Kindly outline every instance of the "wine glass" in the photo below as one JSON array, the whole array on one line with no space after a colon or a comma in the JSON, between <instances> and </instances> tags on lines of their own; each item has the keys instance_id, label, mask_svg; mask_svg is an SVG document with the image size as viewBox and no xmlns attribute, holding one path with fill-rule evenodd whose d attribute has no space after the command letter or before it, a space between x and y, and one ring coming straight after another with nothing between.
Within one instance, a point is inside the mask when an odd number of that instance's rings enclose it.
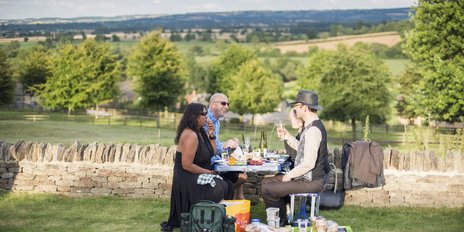
<instances>
[{"instance_id":1,"label":"wine glass","mask_svg":"<svg viewBox=\"0 0 464 232\"><path fill-rule=\"evenodd\" d=\"M249 152L250 142L250 137L248 136L247 135L244 139L244 147L245 145L244 150L244 152Z\"/></svg>"},{"instance_id":2,"label":"wine glass","mask_svg":"<svg viewBox=\"0 0 464 232\"><path fill-rule=\"evenodd\" d=\"M279 134L283 133L284 125L283 120L279 120L275 123L277 134ZM281 142L282 141L284 140L284 139L279 137Z\"/></svg>"}]
</instances>

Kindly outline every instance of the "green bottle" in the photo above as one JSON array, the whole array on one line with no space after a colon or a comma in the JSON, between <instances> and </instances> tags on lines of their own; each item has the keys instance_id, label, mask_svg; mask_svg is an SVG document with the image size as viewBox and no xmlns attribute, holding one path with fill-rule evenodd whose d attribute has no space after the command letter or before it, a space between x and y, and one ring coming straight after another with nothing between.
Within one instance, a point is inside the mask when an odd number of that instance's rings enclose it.
<instances>
[{"instance_id":1,"label":"green bottle","mask_svg":"<svg viewBox=\"0 0 464 232\"><path fill-rule=\"evenodd\" d=\"M264 132L262 129L261 132L259 145L258 149L259 147L259 155L263 157L264 152L264 148L263 143L264 143L263 138L264 140L263 136L264 138Z\"/></svg>"},{"instance_id":2,"label":"green bottle","mask_svg":"<svg viewBox=\"0 0 464 232\"><path fill-rule=\"evenodd\" d=\"M267 152L268 154L268 144L267 137L267 133L263 131L263 157L267 158L266 157Z\"/></svg>"}]
</instances>

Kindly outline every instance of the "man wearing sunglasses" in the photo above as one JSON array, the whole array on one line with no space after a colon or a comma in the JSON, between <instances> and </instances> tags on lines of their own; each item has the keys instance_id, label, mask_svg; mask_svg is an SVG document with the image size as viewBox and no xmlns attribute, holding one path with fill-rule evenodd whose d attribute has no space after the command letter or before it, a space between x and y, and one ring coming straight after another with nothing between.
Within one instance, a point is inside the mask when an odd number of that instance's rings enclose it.
<instances>
[{"instance_id":1,"label":"man wearing sunglasses","mask_svg":"<svg viewBox=\"0 0 464 232\"><path fill-rule=\"evenodd\" d=\"M239 146L239 140L236 138L221 142L219 138L220 127L220 123L219 119L224 116L227 112L229 107L229 102L227 96L221 93L215 93L210 97L209 107L207 116L214 124L214 135L216 139L217 152L213 158L212 161L219 159L223 150L235 148ZM225 179L231 181L234 185L235 190L234 193L234 199L244 199L243 190L243 185L246 181L247 177L246 173L240 172L228 172L219 174ZM207 123L205 127L207 130Z\"/></svg>"}]
</instances>

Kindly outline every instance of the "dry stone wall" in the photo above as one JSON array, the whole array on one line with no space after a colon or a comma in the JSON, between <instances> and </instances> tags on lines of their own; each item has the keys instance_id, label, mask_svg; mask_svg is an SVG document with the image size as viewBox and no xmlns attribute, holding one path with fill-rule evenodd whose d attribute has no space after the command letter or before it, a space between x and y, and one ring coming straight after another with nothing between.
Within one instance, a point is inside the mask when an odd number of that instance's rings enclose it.
<instances>
[{"instance_id":1,"label":"dry stone wall","mask_svg":"<svg viewBox=\"0 0 464 232\"><path fill-rule=\"evenodd\" d=\"M175 153L175 146L169 148L156 145L116 144L104 144L100 143L84 144L77 142L68 147L58 144L50 144L25 141L20 141L14 144L0 141L0 190L19 192L46 193L53 193L74 196L107 195L117 195L131 197L169 197L171 189L173 160ZM394 150L386 149L384 153L384 160L386 185L378 188L354 190L346 191L345 205L375 206L379 207L394 206L464 207L464 183L463 160L459 152L450 152L444 157L436 156L431 153L423 153L413 152L405 154L401 154ZM265 176L273 173L248 173L248 181L245 185L245 196L255 203L260 200L261 181ZM330 153L329 159L340 167L340 152L337 148Z\"/></svg>"}]
</instances>

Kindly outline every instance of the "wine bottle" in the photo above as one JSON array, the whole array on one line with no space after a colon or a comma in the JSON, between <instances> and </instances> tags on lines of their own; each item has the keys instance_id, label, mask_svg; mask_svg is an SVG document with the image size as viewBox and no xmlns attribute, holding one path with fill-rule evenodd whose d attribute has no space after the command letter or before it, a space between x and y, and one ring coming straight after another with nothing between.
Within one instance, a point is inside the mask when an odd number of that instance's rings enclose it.
<instances>
[{"instance_id":1,"label":"wine bottle","mask_svg":"<svg viewBox=\"0 0 464 232\"><path fill-rule=\"evenodd\" d=\"M266 157L267 152L268 154L268 144L267 137L267 133L263 131L263 157L267 158Z\"/></svg>"},{"instance_id":2,"label":"wine bottle","mask_svg":"<svg viewBox=\"0 0 464 232\"><path fill-rule=\"evenodd\" d=\"M263 136L264 134L262 129L261 131L260 140L258 149L260 157L261 156L263 156L263 151L264 153L263 146Z\"/></svg>"}]
</instances>

